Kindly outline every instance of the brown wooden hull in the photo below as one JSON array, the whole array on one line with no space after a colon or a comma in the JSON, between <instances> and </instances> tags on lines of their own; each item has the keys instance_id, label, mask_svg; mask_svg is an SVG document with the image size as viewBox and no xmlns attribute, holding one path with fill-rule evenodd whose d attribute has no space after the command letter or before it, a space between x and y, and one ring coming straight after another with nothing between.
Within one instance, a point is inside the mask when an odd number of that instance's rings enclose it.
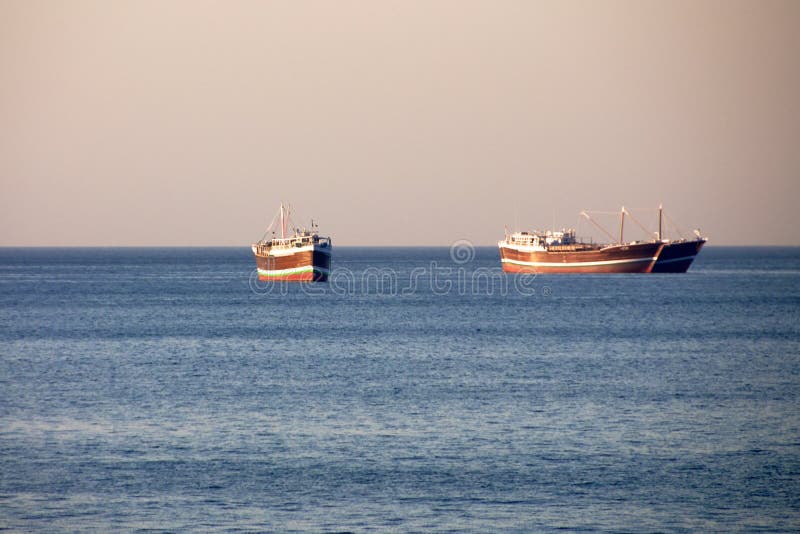
<instances>
[{"instance_id":1,"label":"brown wooden hull","mask_svg":"<svg viewBox=\"0 0 800 534\"><path fill-rule=\"evenodd\" d=\"M255 256L259 279L263 281L273 280L282 281L327 281L330 272L331 252L331 246L326 246L324 250L317 246L307 246L287 254L275 255L254 254Z\"/></svg>"},{"instance_id":2,"label":"brown wooden hull","mask_svg":"<svg viewBox=\"0 0 800 534\"><path fill-rule=\"evenodd\" d=\"M503 271L513 273L649 273L657 260L662 243L646 243L612 246L594 250L576 251L525 251L500 243L500 252Z\"/></svg>"}]
</instances>

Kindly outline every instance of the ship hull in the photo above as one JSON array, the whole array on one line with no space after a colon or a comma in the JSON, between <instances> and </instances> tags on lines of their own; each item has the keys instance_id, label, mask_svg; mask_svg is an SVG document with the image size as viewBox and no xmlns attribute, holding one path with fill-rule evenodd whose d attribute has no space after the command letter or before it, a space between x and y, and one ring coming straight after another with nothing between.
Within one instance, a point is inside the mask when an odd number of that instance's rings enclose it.
<instances>
[{"instance_id":1,"label":"ship hull","mask_svg":"<svg viewBox=\"0 0 800 534\"><path fill-rule=\"evenodd\" d=\"M696 256L700 251L706 241L704 238L690 241L671 243L665 243L656 263L653 267L652 273L686 273Z\"/></svg>"},{"instance_id":2,"label":"ship hull","mask_svg":"<svg viewBox=\"0 0 800 534\"><path fill-rule=\"evenodd\" d=\"M331 246L320 247L319 244L290 250L284 250L266 255L255 253L259 281L296 281L303 282L318 281L322 282L327 281L330 274L331 252Z\"/></svg>"},{"instance_id":3,"label":"ship hull","mask_svg":"<svg viewBox=\"0 0 800 534\"><path fill-rule=\"evenodd\" d=\"M523 247L515 247L501 243L499 247L503 271L511 273L627 273L649 273L656 261L662 247L662 243L646 243L612 246L594 250L574 251L545 251L527 250Z\"/></svg>"}]
</instances>

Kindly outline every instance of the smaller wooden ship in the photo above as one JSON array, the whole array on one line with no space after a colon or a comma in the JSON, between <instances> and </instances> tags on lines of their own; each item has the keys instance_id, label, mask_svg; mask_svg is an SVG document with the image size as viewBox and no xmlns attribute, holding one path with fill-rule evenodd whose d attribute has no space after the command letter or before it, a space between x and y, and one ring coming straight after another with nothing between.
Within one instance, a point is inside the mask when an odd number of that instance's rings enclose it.
<instances>
[{"instance_id":1,"label":"smaller wooden ship","mask_svg":"<svg viewBox=\"0 0 800 534\"><path fill-rule=\"evenodd\" d=\"M256 260L258 278L263 281L271 280L282 281L327 281L330 273L332 242L330 237L319 236L317 225L312 220L310 229L293 227L290 216L291 208L281 203L280 209L262 238L251 247ZM280 238L276 235L280 230Z\"/></svg>"}]
</instances>

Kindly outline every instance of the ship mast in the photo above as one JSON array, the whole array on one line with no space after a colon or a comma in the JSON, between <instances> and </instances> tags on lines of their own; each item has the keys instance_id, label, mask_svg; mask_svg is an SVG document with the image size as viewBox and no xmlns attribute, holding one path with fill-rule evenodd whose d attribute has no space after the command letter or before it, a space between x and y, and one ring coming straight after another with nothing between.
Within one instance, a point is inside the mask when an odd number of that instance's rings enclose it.
<instances>
[{"instance_id":1,"label":"ship mast","mask_svg":"<svg viewBox=\"0 0 800 534\"><path fill-rule=\"evenodd\" d=\"M659 217L658 226L658 242L662 241L662 220L663 204L660 204L658 210Z\"/></svg>"},{"instance_id":2,"label":"ship mast","mask_svg":"<svg viewBox=\"0 0 800 534\"><path fill-rule=\"evenodd\" d=\"M283 239L285 238L286 228L286 222L285 211L283 202L281 202L280 210L281 224L281 238Z\"/></svg>"},{"instance_id":3,"label":"ship mast","mask_svg":"<svg viewBox=\"0 0 800 534\"><path fill-rule=\"evenodd\" d=\"M620 221L620 225L619 244L623 244L623 236L624 226L625 210L624 205L621 210Z\"/></svg>"}]
</instances>

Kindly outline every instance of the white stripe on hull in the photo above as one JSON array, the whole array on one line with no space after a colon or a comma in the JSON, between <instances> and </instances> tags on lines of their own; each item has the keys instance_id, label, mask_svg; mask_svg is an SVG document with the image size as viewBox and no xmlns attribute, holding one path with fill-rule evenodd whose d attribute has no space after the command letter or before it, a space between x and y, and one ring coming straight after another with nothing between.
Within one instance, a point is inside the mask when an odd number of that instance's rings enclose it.
<instances>
[{"instance_id":1,"label":"white stripe on hull","mask_svg":"<svg viewBox=\"0 0 800 534\"><path fill-rule=\"evenodd\" d=\"M510 263L518 265L538 267L586 267L608 265L654 261L658 257L645 257L647 258L642 258L615 260L609 260L589 262L530 262L515 260L504 258L500 259L502 263Z\"/></svg>"}]
</instances>

